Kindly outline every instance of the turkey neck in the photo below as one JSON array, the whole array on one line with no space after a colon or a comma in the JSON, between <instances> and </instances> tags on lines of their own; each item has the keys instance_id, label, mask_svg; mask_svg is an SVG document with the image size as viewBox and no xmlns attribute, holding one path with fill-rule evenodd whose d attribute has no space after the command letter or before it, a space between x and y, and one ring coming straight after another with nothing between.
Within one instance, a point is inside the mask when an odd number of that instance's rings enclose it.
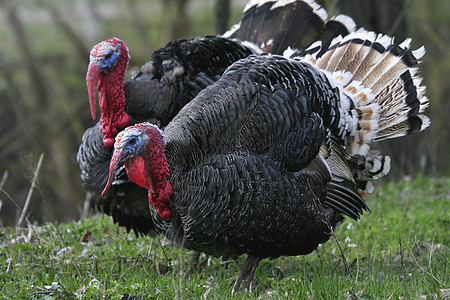
<instances>
[{"instance_id":1,"label":"turkey neck","mask_svg":"<svg viewBox=\"0 0 450 300\"><path fill-rule=\"evenodd\" d=\"M108 72L102 72L99 77L98 85L99 101L101 112L100 129L104 135L104 142L107 147L112 147L114 142L114 138L121 129L128 125L130 120L129 116L124 110L126 104L126 100L123 82L128 63L128 57L127 52L123 51L117 61L116 65Z\"/></svg>"}]
</instances>

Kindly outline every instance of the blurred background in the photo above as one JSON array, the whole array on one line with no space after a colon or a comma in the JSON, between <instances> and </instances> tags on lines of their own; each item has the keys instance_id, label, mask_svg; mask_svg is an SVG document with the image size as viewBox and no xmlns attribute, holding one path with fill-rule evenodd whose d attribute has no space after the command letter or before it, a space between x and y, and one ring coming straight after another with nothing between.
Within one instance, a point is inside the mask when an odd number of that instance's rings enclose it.
<instances>
[{"instance_id":1,"label":"blurred background","mask_svg":"<svg viewBox=\"0 0 450 300\"><path fill-rule=\"evenodd\" d=\"M81 219L85 194L82 188L76 154L84 131L95 124L90 115L85 77L89 60L89 51L95 44L112 36L120 37L127 45L131 56L128 73L148 61L152 52L173 39L221 33L240 20L246 0L167 0L163 1L151 0L29 0L25 1L1 0L0 5L0 111L0 225L15 225L31 187L39 158L43 153L43 158L27 214L30 222L61 222ZM319 1L331 15L344 13L352 17L358 26L396 36L399 43L407 37L413 38L413 50L425 44L427 51L420 68L431 104L427 112L433 125L423 133L376 146L392 157L391 174L383 180L394 180L419 174L426 176L449 176L450 124L450 103L447 98L450 91L450 57L449 53L450 1L446 0L327 0Z\"/></svg>"}]
</instances>

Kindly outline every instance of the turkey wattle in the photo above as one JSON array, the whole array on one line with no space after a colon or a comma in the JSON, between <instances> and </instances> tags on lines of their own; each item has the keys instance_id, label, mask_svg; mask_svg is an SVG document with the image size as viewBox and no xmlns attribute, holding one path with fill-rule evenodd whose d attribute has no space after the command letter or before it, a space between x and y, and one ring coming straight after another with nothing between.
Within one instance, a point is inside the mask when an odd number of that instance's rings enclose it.
<instances>
[{"instance_id":1,"label":"turkey wattle","mask_svg":"<svg viewBox=\"0 0 450 300\"><path fill-rule=\"evenodd\" d=\"M270 55L252 56L234 63L218 81L205 89L182 109L163 131L149 123L136 124L119 133L110 167L110 177L104 193L108 190L119 166L124 164L129 177L134 182L147 189L153 220L157 230L178 245L217 256L237 256L247 253L248 257L233 287L234 293L246 276L248 286L261 259L289 255L308 254L330 238L331 230L344 215L357 219L368 207L356 190L368 187L367 181L389 172L389 160L369 148L373 142L421 131L429 125L429 119L421 114L428 104L415 66L425 50L410 51L410 39L397 46L390 37L361 30L344 38L335 39L330 46L313 45L303 58L290 50L283 56Z\"/></svg>"}]
</instances>

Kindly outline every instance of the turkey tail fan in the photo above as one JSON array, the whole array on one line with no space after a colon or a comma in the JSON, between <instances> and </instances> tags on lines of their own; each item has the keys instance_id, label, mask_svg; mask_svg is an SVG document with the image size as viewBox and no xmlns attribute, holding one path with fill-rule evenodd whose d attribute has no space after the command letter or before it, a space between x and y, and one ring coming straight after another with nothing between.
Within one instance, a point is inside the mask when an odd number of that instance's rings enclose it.
<instances>
[{"instance_id":1,"label":"turkey tail fan","mask_svg":"<svg viewBox=\"0 0 450 300\"><path fill-rule=\"evenodd\" d=\"M347 151L351 155L358 154L363 155L367 154L370 148L368 143L402 136L421 131L428 127L430 123L429 118L421 114L428 105L428 98L424 95L425 89L421 84L422 79L418 74L417 64L425 52L424 46L414 51L410 50L411 39L407 39L399 45L394 44L393 38L362 29L343 37L335 38L324 53L319 42L314 44L304 52L304 58L326 73L329 78L341 91L341 101L352 103L344 105L356 109L357 121L354 125L354 132L346 138Z\"/></svg>"},{"instance_id":2,"label":"turkey tail fan","mask_svg":"<svg viewBox=\"0 0 450 300\"><path fill-rule=\"evenodd\" d=\"M244 10L244 13L240 23L235 25L227 32L222 36L230 38L234 38L255 44L265 52L269 53L280 54L288 47L299 50L303 50L307 48L314 42L318 40L324 41L324 44L329 44L333 38L339 35L345 36L350 32L354 30L354 23L352 19L342 15L327 21L327 13L323 8L312 0L280 0L276 1L264 0L256 0L249 2Z\"/></svg>"}]
</instances>

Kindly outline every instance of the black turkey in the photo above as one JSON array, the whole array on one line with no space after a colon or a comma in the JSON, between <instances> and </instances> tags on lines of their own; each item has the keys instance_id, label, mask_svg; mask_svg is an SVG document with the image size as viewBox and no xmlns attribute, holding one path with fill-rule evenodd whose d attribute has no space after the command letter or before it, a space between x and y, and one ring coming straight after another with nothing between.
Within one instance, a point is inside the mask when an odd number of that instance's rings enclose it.
<instances>
[{"instance_id":1,"label":"black turkey","mask_svg":"<svg viewBox=\"0 0 450 300\"><path fill-rule=\"evenodd\" d=\"M358 192L358 188L368 188L367 181L389 172L389 160L371 149L371 143L420 131L429 126L429 118L420 114L429 105L416 70L418 61L424 53L424 48L410 52L410 39L397 46L390 37L361 30L342 38L335 39L329 47L314 44L301 56L291 50L284 54L290 58L274 55L253 55L238 61L228 68L219 80L202 91L184 107L162 132L157 126L147 122L134 125L119 133L115 142L108 183L103 193L108 191L119 167L124 164L130 180L147 189L153 220L157 230L177 245L216 256L233 257L248 253L247 259L233 287L233 294L245 278L250 282L261 259L281 256L309 254L329 239L332 229L346 215L356 220L368 207Z\"/></svg>"},{"instance_id":2,"label":"black turkey","mask_svg":"<svg viewBox=\"0 0 450 300\"><path fill-rule=\"evenodd\" d=\"M168 43L165 47L154 52L149 62L142 67L131 80L123 82L128 62L128 49L120 39L112 38L95 46L91 52L91 60L87 77L92 116L95 118L95 90L98 89L101 114L101 122L85 132L77 157L80 166L83 185L86 190L94 193L95 201L100 210L113 217L114 221L136 232L147 233L152 227L150 217L146 216L148 201L138 201L147 197L147 191L128 181L125 174L121 173L110 192L102 197L97 197L108 180L108 169L112 151L111 146L117 133L126 125L145 120L156 119L158 124L164 127L188 101L192 99L203 89L218 79L225 69L235 61L256 52L266 51L280 53L289 46L298 49L304 49L316 40L323 40L327 45L336 35L344 35L353 30L354 25L351 19L342 15L328 20L325 11L312 1L251 1L244 11L241 23L235 26L223 36L207 36L199 38L178 40ZM277 26L281 22L291 25L281 27Z\"/></svg>"}]
</instances>

